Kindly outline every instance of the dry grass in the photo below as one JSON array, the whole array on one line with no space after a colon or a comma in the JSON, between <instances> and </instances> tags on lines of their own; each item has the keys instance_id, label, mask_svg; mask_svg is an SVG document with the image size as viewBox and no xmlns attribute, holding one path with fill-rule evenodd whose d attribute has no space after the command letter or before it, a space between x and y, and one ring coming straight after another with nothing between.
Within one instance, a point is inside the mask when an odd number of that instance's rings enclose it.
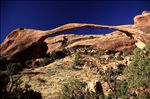
<instances>
[{"instance_id":1,"label":"dry grass","mask_svg":"<svg viewBox=\"0 0 150 99\"><path fill-rule=\"evenodd\" d=\"M44 74L27 74L22 77L23 82L31 85L33 90L39 91L41 92L44 99L58 99L57 97L59 93L61 90L63 83L65 83L68 79L73 78L83 79L85 81L92 81L93 79L97 79L99 78L99 74L95 75L94 70L93 72L90 68L86 67L81 70L74 70L71 68L73 57L71 56L69 56L63 59L57 60L55 62L48 65L44 67L40 67L32 71L37 72L44 72ZM39 78L43 80L45 80L45 82L40 81L38 80Z\"/></svg>"},{"instance_id":2,"label":"dry grass","mask_svg":"<svg viewBox=\"0 0 150 99\"><path fill-rule=\"evenodd\" d=\"M50 64L43 67L41 67L37 68L31 71L36 72L44 72L41 74L27 74L22 77L23 82L28 84L31 85L33 90L41 92L44 99L59 99L58 97L62 88L63 84L71 78L75 78L82 79L82 80L88 82L86 83L100 79L100 76L97 71L97 66L101 66L103 69L103 67L112 66L112 67L124 62L126 58L125 57L123 61L116 60L116 61L109 62L108 64L104 64L98 63L98 60L92 56L89 56L85 55L85 57L83 59L85 63L81 70L74 70L72 67L74 59L74 58L73 54L62 59L57 60L54 62ZM104 82L104 88L106 88L105 92L107 95L108 90L107 86ZM94 64L94 68L93 66Z\"/></svg>"}]
</instances>

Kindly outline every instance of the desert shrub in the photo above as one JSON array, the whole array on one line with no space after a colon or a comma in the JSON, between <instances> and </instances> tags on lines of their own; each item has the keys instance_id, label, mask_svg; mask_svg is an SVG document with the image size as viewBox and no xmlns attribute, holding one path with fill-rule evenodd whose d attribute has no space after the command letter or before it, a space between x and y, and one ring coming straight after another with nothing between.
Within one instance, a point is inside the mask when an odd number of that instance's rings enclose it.
<instances>
[{"instance_id":1,"label":"desert shrub","mask_svg":"<svg viewBox=\"0 0 150 99\"><path fill-rule=\"evenodd\" d=\"M116 83L116 91L115 89L117 97L120 98L127 99L128 97L128 84L126 80L117 80Z\"/></svg>"},{"instance_id":2,"label":"desert shrub","mask_svg":"<svg viewBox=\"0 0 150 99\"><path fill-rule=\"evenodd\" d=\"M103 80L108 84L110 91L108 96L107 99L115 99L119 98L126 99L130 98L139 99L149 99L150 97L148 90L149 90L150 86L150 58L149 60L150 52L150 43L143 49L136 48L133 53L133 58L129 66L127 66L127 67L122 64L119 64L117 69L109 68L106 70L100 70L100 75L101 75ZM122 76L122 74L125 75L125 79L119 80L117 80L117 76L121 74Z\"/></svg>"},{"instance_id":3,"label":"desert shrub","mask_svg":"<svg viewBox=\"0 0 150 99\"><path fill-rule=\"evenodd\" d=\"M138 93L137 97L140 99L150 99L150 93Z\"/></svg>"},{"instance_id":4,"label":"desert shrub","mask_svg":"<svg viewBox=\"0 0 150 99\"><path fill-rule=\"evenodd\" d=\"M22 75L17 75L15 76L10 73L6 72L2 71L4 72L0 72L0 95L1 99L42 99L41 93L35 91L30 88L31 86L26 84L24 88L21 88L20 86L22 82L21 83L20 79Z\"/></svg>"},{"instance_id":5,"label":"desert shrub","mask_svg":"<svg viewBox=\"0 0 150 99\"><path fill-rule=\"evenodd\" d=\"M43 59L43 60L39 62L39 66L44 66L49 64L50 62L51 64L51 60L47 57L46 57L44 58Z\"/></svg>"},{"instance_id":6,"label":"desert shrub","mask_svg":"<svg viewBox=\"0 0 150 99\"><path fill-rule=\"evenodd\" d=\"M109 61L105 58L99 58L100 63L103 64L107 64L108 62Z\"/></svg>"},{"instance_id":7,"label":"desert shrub","mask_svg":"<svg viewBox=\"0 0 150 99\"><path fill-rule=\"evenodd\" d=\"M86 95L85 99L105 99L105 96L102 94L97 94L94 92L87 91L86 94Z\"/></svg>"},{"instance_id":8,"label":"desert shrub","mask_svg":"<svg viewBox=\"0 0 150 99\"><path fill-rule=\"evenodd\" d=\"M145 49L142 50L138 48L136 48L134 52L133 59L129 66L126 68L124 73L129 84L130 89L131 88L135 88L135 89L140 87L149 88L150 88L150 82L149 84L150 80L150 60L147 56L146 54L145 57L143 53L148 54L150 54L150 53L145 51ZM150 47L146 48L147 50L148 52L150 49Z\"/></svg>"},{"instance_id":9,"label":"desert shrub","mask_svg":"<svg viewBox=\"0 0 150 99\"><path fill-rule=\"evenodd\" d=\"M41 93L37 92L36 92L30 88L26 86L24 87L20 87L20 86L22 82L20 79L22 76L22 75L17 73L21 70L22 70L23 67L21 63L17 62L18 63L8 63L4 66L6 66L6 69L5 70L1 70L0 73L0 95L1 99L41 99Z\"/></svg>"},{"instance_id":10,"label":"desert shrub","mask_svg":"<svg viewBox=\"0 0 150 99\"><path fill-rule=\"evenodd\" d=\"M116 60L124 60L124 59L122 55L118 55L116 58Z\"/></svg>"},{"instance_id":11,"label":"desert shrub","mask_svg":"<svg viewBox=\"0 0 150 99\"><path fill-rule=\"evenodd\" d=\"M150 43L143 49L136 48L133 53L133 58L129 66L125 68L124 73L125 76L128 83L128 86L134 93L135 98L146 99L150 98L150 95L147 94L150 94L144 91L150 88L150 61L149 57L150 53ZM142 91L140 90L143 89Z\"/></svg>"},{"instance_id":12,"label":"desert shrub","mask_svg":"<svg viewBox=\"0 0 150 99\"><path fill-rule=\"evenodd\" d=\"M4 57L0 56L0 71L7 71L9 73L16 74L24 68L24 67L20 62L14 61L9 61Z\"/></svg>"},{"instance_id":13,"label":"desert shrub","mask_svg":"<svg viewBox=\"0 0 150 99\"><path fill-rule=\"evenodd\" d=\"M80 65L80 59L79 61L80 55L78 52L74 54L74 65Z\"/></svg>"},{"instance_id":14,"label":"desert shrub","mask_svg":"<svg viewBox=\"0 0 150 99\"><path fill-rule=\"evenodd\" d=\"M82 54L89 55L93 55L98 53L98 51L91 46L86 46L82 49L80 50L82 50Z\"/></svg>"},{"instance_id":15,"label":"desert shrub","mask_svg":"<svg viewBox=\"0 0 150 99\"><path fill-rule=\"evenodd\" d=\"M124 57L129 55L133 55L133 51L125 49L123 53L123 55Z\"/></svg>"},{"instance_id":16,"label":"desert shrub","mask_svg":"<svg viewBox=\"0 0 150 99\"><path fill-rule=\"evenodd\" d=\"M99 49L97 53L99 56L100 54L100 56L105 54L105 50L103 49Z\"/></svg>"},{"instance_id":17,"label":"desert shrub","mask_svg":"<svg viewBox=\"0 0 150 99\"><path fill-rule=\"evenodd\" d=\"M126 80L117 80L117 78L121 73L122 75L123 68L124 70L123 65L119 65L121 66L118 66L118 68L114 69L110 67L105 70L101 69L99 69L99 72L101 76L101 80L102 80L107 83L107 84L109 88L110 89L109 94L108 96L104 96L108 99L115 99L120 98L127 99L128 89L128 84Z\"/></svg>"},{"instance_id":18,"label":"desert shrub","mask_svg":"<svg viewBox=\"0 0 150 99\"><path fill-rule=\"evenodd\" d=\"M91 49L89 48L91 47L85 46L82 48L77 49L79 50L79 53L85 54L87 54L85 55L90 54Z\"/></svg>"},{"instance_id":19,"label":"desert shrub","mask_svg":"<svg viewBox=\"0 0 150 99\"><path fill-rule=\"evenodd\" d=\"M68 49L64 48L63 49L52 53L50 56L52 59L53 60L64 58L66 56L70 54L70 51Z\"/></svg>"},{"instance_id":20,"label":"desert shrub","mask_svg":"<svg viewBox=\"0 0 150 99\"><path fill-rule=\"evenodd\" d=\"M16 74L23 69L23 65L21 63L17 62L18 63L9 63L7 66L7 72L11 74Z\"/></svg>"},{"instance_id":21,"label":"desert shrub","mask_svg":"<svg viewBox=\"0 0 150 99\"><path fill-rule=\"evenodd\" d=\"M116 90L116 84L117 78L116 80L117 76L116 73L118 72L112 68L107 68L106 70L101 72L102 77L102 81L103 80L108 84L109 88L111 91L110 90L110 94L109 98L111 95L111 98L116 98L114 99L118 98Z\"/></svg>"},{"instance_id":22,"label":"desert shrub","mask_svg":"<svg viewBox=\"0 0 150 99\"><path fill-rule=\"evenodd\" d=\"M74 58L72 66L72 69L77 70L81 70L83 65L84 65L84 63L81 59L80 54L81 53L77 52L75 53L74 54Z\"/></svg>"},{"instance_id":23,"label":"desert shrub","mask_svg":"<svg viewBox=\"0 0 150 99\"><path fill-rule=\"evenodd\" d=\"M7 86L10 80L8 74L6 72L2 71L0 73L0 96L1 98L4 93L4 96L7 91Z\"/></svg>"},{"instance_id":24,"label":"desert shrub","mask_svg":"<svg viewBox=\"0 0 150 99\"><path fill-rule=\"evenodd\" d=\"M55 75L57 72L57 70L55 69L48 69L47 74L50 76Z\"/></svg>"},{"instance_id":25,"label":"desert shrub","mask_svg":"<svg viewBox=\"0 0 150 99\"><path fill-rule=\"evenodd\" d=\"M60 96L61 99L84 99L85 97L85 90L84 90L86 86L86 83L78 79L72 79L68 81L69 82L64 83L61 95Z\"/></svg>"},{"instance_id":26,"label":"desert shrub","mask_svg":"<svg viewBox=\"0 0 150 99\"><path fill-rule=\"evenodd\" d=\"M37 92L33 90L30 88L32 86L30 86L26 84L25 87L26 88L22 88L18 87L20 88L14 89L11 93L7 93L9 94L9 96L5 96L6 98L13 99L42 99L41 93L39 92ZM29 86L30 87L28 87L28 86Z\"/></svg>"},{"instance_id":27,"label":"desert shrub","mask_svg":"<svg viewBox=\"0 0 150 99\"><path fill-rule=\"evenodd\" d=\"M91 56L96 55L102 52L101 48L100 50L98 50L91 46L86 46L88 45L84 46L77 46L69 49L71 53L71 54L78 53L88 55L93 55Z\"/></svg>"},{"instance_id":28,"label":"desert shrub","mask_svg":"<svg viewBox=\"0 0 150 99\"><path fill-rule=\"evenodd\" d=\"M91 91L87 88L87 83L79 79L73 78L75 79L69 79L68 82L64 83L62 91L60 95L60 99L104 99L104 94L102 90L103 90L101 85L99 85L100 83L98 82L96 83L95 88L95 92Z\"/></svg>"},{"instance_id":29,"label":"desert shrub","mask_svg":"<svg viewBox=\"0 0 150 99\"><path fill-rule=\"evenodd\" d=\"M110 55L115 55L115 51L114 48L112 48L107 50L106 49L105 54Z\"/></svg>"}]
</instances>

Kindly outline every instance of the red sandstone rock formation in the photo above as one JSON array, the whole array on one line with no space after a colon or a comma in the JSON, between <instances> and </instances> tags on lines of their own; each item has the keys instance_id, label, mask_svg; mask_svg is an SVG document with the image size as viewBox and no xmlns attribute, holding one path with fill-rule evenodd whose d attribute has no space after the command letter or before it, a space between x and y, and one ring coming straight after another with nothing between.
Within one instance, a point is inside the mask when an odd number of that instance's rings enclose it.
<instances>
[{"instance_id":1,"label":"red sandstone rock formation","mask_svg":"<svg viewBox=\"0 0 150 99\"><path fill-rule=\"evenodd\" d=\"M90 24L86 24L74 23L66 24L57 28L46 31L37 30L20 28L12 31L6 38L2 43L0 46L0 55L7 58L9 60L15 59L20 60L24 60L29 59L42 57L46 55L46 53L50 53L57 50L61 48L61 43L56 41L61 41L59 40L64 39L60 36L49 38L52 34L57 34L62 32L65 31L78 28L105 28L114 29L121 32L117 32L105 35L96 35L98 36L92 35L66 35L68 39L66 47L70 48L71 47L82 45L90 45L99 48L108 49L112 48L119 51L126 49L133 49L135 46L135 41L142 42L145 44L149 42L150 40L150 14L149 12L145 12L141 14L143 15L136 16L134 19L134 25L111 26L102 25Z\"/></svg>"}]
</instances>

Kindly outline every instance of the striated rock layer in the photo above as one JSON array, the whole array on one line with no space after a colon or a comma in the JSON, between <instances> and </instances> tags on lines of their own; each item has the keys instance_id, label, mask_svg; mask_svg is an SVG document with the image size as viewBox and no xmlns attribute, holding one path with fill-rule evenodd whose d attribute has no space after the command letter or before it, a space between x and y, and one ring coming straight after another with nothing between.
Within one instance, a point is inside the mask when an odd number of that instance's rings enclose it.
<instances>
[{"instance_id":1,"label":"striated rock layer","mask_svg":"<svg viewBox=\"0 0 150 99\"><path fill-rule=\"evenodd\" d=\"M136 45L142 48L142 47L150 41L150 12L146 11L142 13L142 15L135 16L133 25L110 26L103 25L89 24L74 23L66 24L57 28L45 31L29 29L19 28L11 32L2 43L0 46L0 55L7 58L8 60L12 60L14 59L23 61L29 59L44 57L47 53L51 53L65 47L68 48L79 46L87 46L85 45L91 46L102 49L112 49L116 51L123 51L127 50L131 51L135 48L135 44ZM114 32L109 34L103 35L77 35L71 34L65 35L61 35L54 37L49 37L53 34L57 34L68 30L75 29L77 28L105 28L118 30Z\"/></svg>"},{"instance_id":2,"label":"striated rock layer","mask_svg":"<svg viewBox=\"0 0 150 99\"><path fill-rule=\"evenodd\" d=\"M62 42L58 42L61 41L63 41L63 38L64 36L69 39L68 40L66 48L69 48L81 46L92 46L98 49L104 49L118 51L132 51L135 47L135 40L118 31L112 33L111 34L101 35L76 35L72 34L66 35L60 35L56 37L46 39L45 41L48 45L48 48L47 53L51 53L55 51L59 50L64 47L62 47Z\"/></svg>"}]
</instances>

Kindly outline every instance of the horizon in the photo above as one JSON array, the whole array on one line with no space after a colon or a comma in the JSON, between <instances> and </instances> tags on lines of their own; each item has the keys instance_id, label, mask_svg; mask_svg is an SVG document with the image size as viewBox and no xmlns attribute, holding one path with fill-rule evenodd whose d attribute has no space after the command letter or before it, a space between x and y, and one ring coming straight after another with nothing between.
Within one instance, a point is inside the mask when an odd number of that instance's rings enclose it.
<instances>
[{"instance_id":1,"label":"horizon","mask_svg":"<svg viewBox=\"0 0 150 99\"><path fill-rule=\"evenodd\" d=\"M16 1L18 0L11 1L7 0L3 1L3 0L1 2L1 27L0 44L10 32L15 29L21 27L40 30L49 30L68 23L89 23L93 24L112 25L120 25L133 24L133 20L134 16L141 14L142 12L146 10L150 10L150 2L146 0L144 1L138 1L140 0L135 1L131 1L127 0L121 1L114 0L110 1L111 0L93 1L42 1ZM96 35L99 34L103 34L111 32L113 30L103 29L76 29L64 33L83 34L91 34L91 33Z\"/></svg>"}]
</instances>

